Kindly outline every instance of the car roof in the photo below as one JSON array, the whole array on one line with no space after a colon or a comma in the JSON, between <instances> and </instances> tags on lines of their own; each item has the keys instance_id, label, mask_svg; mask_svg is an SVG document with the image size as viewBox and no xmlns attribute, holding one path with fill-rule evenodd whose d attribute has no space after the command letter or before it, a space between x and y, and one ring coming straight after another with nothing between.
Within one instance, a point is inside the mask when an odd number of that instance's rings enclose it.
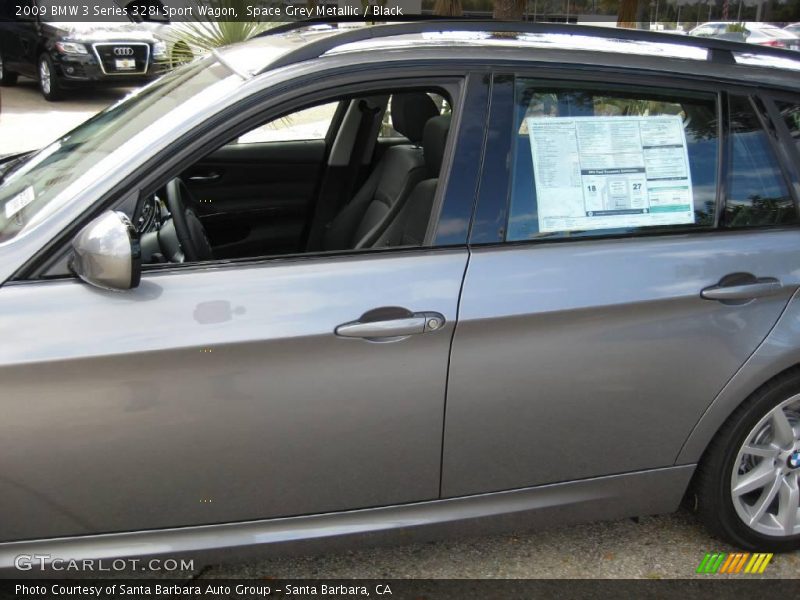
<instances>
[{"instance_id":1,"label":"car roof","mask_svg":"<svg viewBox=\"0 0 800 600\"><path fill-rule=\"evenodd\" d=\"M283 26L247 42L222 51L223 58L239 72L253 75L312 60L338 57L341 62L378 62L426 59L454 60L459 59L495 64L500 60L531 63L546 62L562 64L624 67L726 78L740 82L744 80L799 89L800 54L785 50L723 40L683 36L667 33L565 24L519 23L496 21L446 21L434 20L341 28L333 24L318 23Z\"/></svg>"}]
</instances>

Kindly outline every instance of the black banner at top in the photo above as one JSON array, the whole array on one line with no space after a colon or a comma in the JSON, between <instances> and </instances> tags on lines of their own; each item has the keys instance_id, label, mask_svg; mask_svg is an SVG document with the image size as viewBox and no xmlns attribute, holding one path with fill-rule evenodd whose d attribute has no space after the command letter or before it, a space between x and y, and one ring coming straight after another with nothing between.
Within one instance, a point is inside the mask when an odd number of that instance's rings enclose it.
<instances>
[{"instance_id":1,"label":"black banner at top","mask_svg":"<svg viewBox=\"0 0 800 600\"><path fill-rule=\"evenodd\" d=\"M319 20L363 19L370 21L392 21L435 16L437 8L435 0L0 0L0 22L148 22L159 23L182 22L287 22L312 19ZM602 23L633 22L646 29L684 32L701 23L709 21L786 23L800 21L800 0L602 0L528 0L518 18L522 20L579 23ZM493 2L478 0L458 0L445 3L454 14L467 18L493 18Z\"/></svg>"}]
</instances>

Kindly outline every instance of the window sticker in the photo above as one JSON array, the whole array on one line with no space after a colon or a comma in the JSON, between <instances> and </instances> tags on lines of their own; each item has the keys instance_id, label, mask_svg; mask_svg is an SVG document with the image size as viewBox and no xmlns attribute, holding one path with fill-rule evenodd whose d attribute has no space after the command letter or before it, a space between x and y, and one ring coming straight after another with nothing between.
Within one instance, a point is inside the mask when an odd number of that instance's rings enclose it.
<instances>
[{"instance_id":1,"label":"window sticker","mask_svg":"<svg viewBox=\"0 0 800 600\"><path fill-rule=\"evenodd\" d=\"M10 219L35 199L35 193L33 187L29 186L21 192L9 200L5 205L5 213L6 219Z\"/></svg>"},{"instance_id":2,"label":"window sticker","mask_svg":"<svg viewBox=\"0 0 800 600\"><path fill-rule=\"evenodd\" d=\"M663 116L583 117L530 117L526 119L533 160L534 182L538 205L539 232L551 232L657 226L695 223L693 197L686 139L681 116L676 115Z\"/></svg>"}]
</instances>

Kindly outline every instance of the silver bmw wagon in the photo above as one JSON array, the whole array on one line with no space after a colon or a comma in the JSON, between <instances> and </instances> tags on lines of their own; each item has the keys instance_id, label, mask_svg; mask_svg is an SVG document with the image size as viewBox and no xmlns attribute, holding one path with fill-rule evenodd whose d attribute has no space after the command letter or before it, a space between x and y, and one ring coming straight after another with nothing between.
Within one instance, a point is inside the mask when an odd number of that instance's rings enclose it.
<instances>
[{"instance_id":1,"label":"silver bmw wagon","mask_svg":"<svg viewBox=\"0 0 800 600\"><path fill-rule=\"evenodd\" d=\"M785 552L800 547L800 54L725 41L569 25L435 21L341 29L324 25L286 27L187 64L133 94L37 152L4 158L0 172L0 568L11 568L20 553L82 558L233 555L233 551L271 553L376 541L421 539L461 531L479 532L670 512L686 500L717 535L742 548Z\"/></svg>"}]
</instances>

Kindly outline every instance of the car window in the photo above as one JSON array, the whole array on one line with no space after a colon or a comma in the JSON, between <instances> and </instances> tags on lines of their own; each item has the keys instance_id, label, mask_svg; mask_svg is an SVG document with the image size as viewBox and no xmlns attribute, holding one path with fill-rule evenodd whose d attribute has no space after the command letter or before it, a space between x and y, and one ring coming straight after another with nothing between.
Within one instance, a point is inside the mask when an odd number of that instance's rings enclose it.
<instances>
[{"instance_id":1,"label":"car window","mask_svg":"<svg viewBox=\"0 0 800 600\"><path fill-rule=\"evenodd\" d=\"M258 127L238 138L237 144L245 144L290 141L325 140L339 102L333 102L301 110Z\"/></svg>"},{"instance_id":2,"label":"car window","mask_svg":"<svg viewBox=\"0 0 800 600\"><path fill-rule=\"evenodd\" d=\"M0 174L0 244L19 234L26 226L43 218L62 205L55 201L62 192L80 184L79 180L125 156L125 146L136 144L138 136L152 135L153 129L164 127L172 116L172 111L200 110L208 101L241 85L241 79L215 57L211 56L171 72L152 84L132 93L125 99L107 108L43 149L31 154Z\"/></svg>"},{"instance_id":3,"label":"car window","mask_svg":"<svg viewBox=\"0 0 800 600\"><path fill-rule=\"evenodd\" d=\"M731 161L729 169L728 190L724 221L725 227L741 227L783 224L796 222L796 213L788 188L780 170L779 163L750 101L746 97L732 96L730 100L730 151Z\"/></svg>"},{"instance_id":4,"label":"car window","mask_svg":"<svg viewBox=\"0 0 800 600\"><path fill-rule=\"evenodd\" d=\"M394 129L391 113L391 97L384 114L379 134L379 138L393 138L404 137L403 135ZM440 109L440 115L451 114L451 108L446 98L436 93L428 93Z\"/></svg>"},{"instance_id":5,"label":"car window","mask_svg":"<svg viewBox=\"0 0 800 600\"><path fill-rule=\"evenodd\" d=\"M780 112L791 134L795 144L800 151L800 104L794 104L783 102L778 102L777 105Z\"/></svg>"},{"instance_id":6,"label":"car window","mask_svg":"<svg viewBox=\"0 0 800 600\"><path fill-rule=\"evenodd\" d=\"M615 235L645 230L713 227L717 185L718 125L715 94L667 93L648 90L610 90L558 85L519 78L516 83L513 128L511 196L507 240L523 240L544 237Z\"/></svg>"},{"instance_id":7,"label":"car window","mask_svg":"<svg viewBox=\"0 0 800 600\"><path fill-rule=\"evenodd\" d=\"M704 36L712 36L723 32L727 30L727 25L723 24L707 24L696 28L693 35Z\"/></svg>"}]
</instances>

